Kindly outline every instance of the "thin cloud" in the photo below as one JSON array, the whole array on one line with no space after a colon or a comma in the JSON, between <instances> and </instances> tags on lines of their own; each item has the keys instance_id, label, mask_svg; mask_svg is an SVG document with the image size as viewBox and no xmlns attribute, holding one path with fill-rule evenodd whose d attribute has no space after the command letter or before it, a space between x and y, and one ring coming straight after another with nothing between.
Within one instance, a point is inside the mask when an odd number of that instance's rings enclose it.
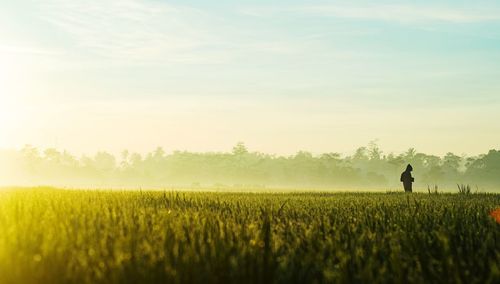
<instances>
[{"instance_id":1,"label":"thin cloud","mask_svg":"<svg viewBox=\"0 0 500 284\"><path fill-rule=\"evenodd\" d=\"M438 21L456 23L466 23L490 21L500 20L500 13L492 13L487 11L467 10L451 8L444 8L428 6L400 5L373 5L353 6L331 5L324 6L312 6L304 7L303 12L308 13L321 14L326 16L330 15L339 17L348 18L376 20L386 21L407 22L415 22Z\"/></svg>"},{"instance_id":2,"label":"thin cloud","mask_svg":"<svg viewBox=\"0 0 500 284\"><path fill-rule=\"evenodd\" d=\"M204 21L208 21L207 16L200 11L184 7L179 7L157 2L149 2L134 0L128 0L74 1L53 0L43 5L43 19L65 32L77 47L79 51L101 56L106 58L136 61L149 61L194 62L210 60L213 56L194 51L199 50L204 47L216 44L218 40L214 34L203 27Z\"/></svg>"},{"instance_id":3,"label":"thin cloud","mask_svg":"<svg viewBox=\"0 0 500 284\"><path fill-rule=\"evenodd\" d=\"M98 56L101 63L105 59L128 64L146 63L168 63L197 64L226 63L253 56L258 57L264 54L272 56L278 55L289 56L306 52L309 43L303 43L289 38L274 39L257 29L235 25L214 14L187 6L173 5L157 1L121 0L104 0L91 2L80 0L69 1L61 0L50 0L42 4L42 19L64 32L71 41L71 46L65 44L69 55L83 55L87 54Z\"/></svg>"},{"instance_id":4,"label":"thin cloud","mask_svg":"<svg viewBox=\"0 0 500 284\"><path fill-rule=\"evenodd\" d=\"M249 16L264 17L280 15L290 15L334 17L363 20L371 20L404 23L420 23L432 21L454 23L470 23L500 21L500 11L495 11L484 9L465 9L446 7L441 7L433 5L397 5L375 4L353 5L355 4L326 4L324 5L303 5L291 7L276 7L272 8L254 7L250 7L240 10L241 13Z\"/></svg>"},{"instance_id":5,"label":"thin cloud","mask_svg":"<svg viewBox=\"0 0 500 284\"><path fill-rule=\"evenodd\" d=\"M45 56L50 55L56 55L60 54L57 51L31 46L19 44L11 45L13 44L0 44L0 53L9 54L13 54L34 55L41 55Z\"/></svg>"}]
</instances>

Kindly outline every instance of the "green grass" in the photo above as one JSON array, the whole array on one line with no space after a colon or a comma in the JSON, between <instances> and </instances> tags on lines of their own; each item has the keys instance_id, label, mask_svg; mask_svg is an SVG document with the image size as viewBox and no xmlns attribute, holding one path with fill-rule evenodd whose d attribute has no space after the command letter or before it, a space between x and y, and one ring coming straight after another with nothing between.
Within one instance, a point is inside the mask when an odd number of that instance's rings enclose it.
<instances>
[{"instance_id":1,"label":"green grass","mask_svg":"<svg viewBox=\"0 0 500 284\"><path fill-rule=\"evenodd\" d=\"M196 193L117 191L72 191L45 189L0 191L0 283L264 283L268 282L287 283L497 283L500 278L500 226L489 215L490 211L500 206L500 194L430 194L361 193Z\"/></svg>"}]
</instances>

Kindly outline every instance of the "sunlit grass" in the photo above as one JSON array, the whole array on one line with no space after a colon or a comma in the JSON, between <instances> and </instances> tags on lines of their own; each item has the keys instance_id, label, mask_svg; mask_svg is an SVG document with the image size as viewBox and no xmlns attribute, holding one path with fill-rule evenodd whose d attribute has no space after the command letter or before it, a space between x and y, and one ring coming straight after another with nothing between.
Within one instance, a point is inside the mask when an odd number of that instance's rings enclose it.
<instances>
[{"instance_id":1,"label":"sunlit grass","mask_svg":"<svg viewBox=\"0 0 500 284\"><path fill-rule=\"evenodd\" d=\"M500 195L490 194L459 195L455 194L341 193L235 193L136 191L75 191L47 189L18 189L0 191L0 283L146 283L150 282L177 283L278 282L283 283L344 282L383 283L392 282L491 283L499 279L500 247L500 229L490 212L500 205Z\"/></svg>"}]
</instances>

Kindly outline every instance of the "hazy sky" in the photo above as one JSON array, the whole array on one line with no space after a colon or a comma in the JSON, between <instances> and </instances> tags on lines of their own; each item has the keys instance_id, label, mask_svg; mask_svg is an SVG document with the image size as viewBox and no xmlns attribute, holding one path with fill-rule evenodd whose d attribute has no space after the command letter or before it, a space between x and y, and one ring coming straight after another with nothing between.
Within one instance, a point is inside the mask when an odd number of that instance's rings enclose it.
<instances>
[{"instance_id":1,"label":"hazy sky","mask_svg":"<svg viewBox=\"0 0 500 284\"><path fill-rule=\"evenodd\" d=\"M105 150L115 152L126 149L143 152L162 146L167 150L217 151L228 150L238 141L245 141L252 150L286 154L302 149L314 152L350 152L374 139L387 151L402 151L413 146L423 152L441 154L449 152L477 154L500 146L500 2L496 0L446 1L267 1L57 0L0 0L0 148L18 148L28 144L44 147L64 148L77 153Z\"/></svg>"}]
</instances>

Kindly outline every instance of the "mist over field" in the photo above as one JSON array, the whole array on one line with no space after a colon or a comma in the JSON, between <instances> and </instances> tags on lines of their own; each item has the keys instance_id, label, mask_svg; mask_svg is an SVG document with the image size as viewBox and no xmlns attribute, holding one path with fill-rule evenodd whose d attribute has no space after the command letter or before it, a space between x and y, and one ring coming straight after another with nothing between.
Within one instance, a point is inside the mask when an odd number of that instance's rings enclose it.
<instances>
[{"instance_id":1,"label":"mist over field","mask_svg":"<svg viewBox=\"0 0 500 284\"><path fill-rule=\"evenodd\" d=\"M283 156L251 151L242 143L238 143L228 152L197 152L179 151L167 152L160 147L151 152L142 155L124 150L119 157L103 152L77 157L68 152L51 148L42 150L28 145L20 150L0 151L0 180L2 186L15 185L23 186L42 185L79 188L164 188L245 190L300 189L383 190L401 190L400 175L407 165L412 164L416 181L414 186L417 191L427 191L428 187L434 189L437 185L439 190L457 191L457 184L470 184L474 191L497 191L500 186L500 151L492 150L478 156L459 156L450 152L441 157L419 152L412 148L402 153L384 153L374 141L365 147L360 147L351 155L342 155L338 153L326 153L314 155L306 151L300 151L293 155Z\"/></svg>"}]
</instances>

